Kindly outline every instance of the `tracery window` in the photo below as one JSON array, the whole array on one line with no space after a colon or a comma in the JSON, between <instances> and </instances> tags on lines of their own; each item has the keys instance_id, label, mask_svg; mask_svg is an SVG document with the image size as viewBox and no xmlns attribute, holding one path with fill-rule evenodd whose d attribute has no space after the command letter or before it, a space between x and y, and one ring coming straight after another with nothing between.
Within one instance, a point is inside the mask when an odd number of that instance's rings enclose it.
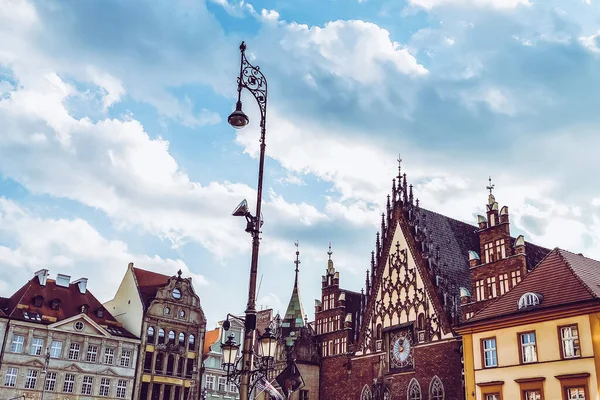
<instances>
[{"instance_id":1,"label":"tracery window","mask_svg":"<svg viewBox=\"0 0 600 400\"><path fill-rule=\"evenodd\" d=\"M418 382L414 377L410 382L409 384L407 398L409 400L422 400L421 394L421 390L420 386Z\"/></svg>"},{"instance_id":2,"label":"tracery window","mask_svg":"<svg viewBox=\"0 0 600 400\"><path fill-rule=\"evenodd\" d=\"M365 385L362 390L360 400L372 400L372 394L370 389L369 386Z\"/></svg>"},{"instance_id":3,"label":"tracery window","mask_svg":"<svg viewBox=\"0 0 600 400\"><path fill-rule=\"evenodd\" d=\"M443 385L439 377L435 375L430 384L429 393L429 399L432 400L444 400L445 396Z\"/></svg>"}]
</instances>

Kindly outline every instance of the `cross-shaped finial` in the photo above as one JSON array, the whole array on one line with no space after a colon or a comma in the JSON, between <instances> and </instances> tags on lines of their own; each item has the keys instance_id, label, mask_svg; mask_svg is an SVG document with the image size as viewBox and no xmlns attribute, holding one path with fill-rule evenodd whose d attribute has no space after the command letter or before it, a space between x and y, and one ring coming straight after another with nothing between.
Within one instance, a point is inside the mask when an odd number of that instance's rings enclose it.
<instances>
[{"instance_id":1,"label":"cross-shaped finial","mask_svg":"<svg viewBox=\"0 0 600 400\"><path fill-rule=\"evenodd\" d=\"M495 186L496 185L492 184L492 181L491 176L489 176L489 185L485 188L487 189L491 192L489 193L492 194L492 192L495 187Z\"/></svg>"},{"instance_id":2,"label":"cross-shaped finial","mask_svg":"<svg viewBox=\"0 0 600 400\"><path fill-rule=\"evenodd\" d=\"M333 253L331 249L331 241L329 244L329 251L327 253L329 257L329 260L331 260L331 256Z\"/></svg>"}]
</instances>

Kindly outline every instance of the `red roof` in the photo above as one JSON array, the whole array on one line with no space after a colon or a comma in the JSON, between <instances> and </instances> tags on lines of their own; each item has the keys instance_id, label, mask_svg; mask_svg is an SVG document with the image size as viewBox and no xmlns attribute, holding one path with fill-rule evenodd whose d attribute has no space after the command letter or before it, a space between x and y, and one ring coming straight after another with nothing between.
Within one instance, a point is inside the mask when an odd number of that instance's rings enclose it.
<instances>
[{"instance_id":1,"label":"red roof","mask_svg":"<svg viewBox=\"0 0 600 400\"><path fill-rule=\"evenodd\" d=\"M133 271L137 282L138 289L144 308L147 308L152 300L156 297L156 293L158 289L166 285L171 277L166 275L142 269L133 267Z\"/></svg>"},{"instance_id":2,"label":"red roof","mask_svg":"<svg viewBox=\"0 0 600 400\"><path fill-rule=\"evenodd\" d=\"M520 313L529 312L589 301L600 301L600 262L562 249L555 248L540 262L536 268L524 277L522 281L507 293L481 310L463 324L465 325L490 319ZM518 310L519 298L529 292L538 294L542 296L539 306L528 307Z\"/></svg>"},{"instance_id":3,"label":"red roof","mask_svg":"<svg viewBox=\"0 0 600 400\"><path fill-rule=\"evenodd\" d=\"M55 280L47 279L44 287L40 283L38 277L34 277L7 299L5 313L12 319L47 325L79 315L83 305L87 306L86 315L95 322L100 325L112 327L109 331L112 335L135 338L135 336L123 328L119 322L108 312L89 290L82 294L78 285L72 283L67 287L57 285ZM53 310L52 305L54 301L58 301L58 307ZM103 315L99 318L97 310L103 310ZM36 307L36 297L40 302Z\"/></svg>"},{"instance_id":4,"label":"red roof","mask_svg":"<svg viewBox=\"0 0 600 400\"><path fill-rule=\"evenodd\" d=\"M7 315L5 311L9 299L8 298L0 297L0 316L5 316Z\"/></svg>"},{"instance_id":5,"label":"red roof","mask_svg":"<svg viewBox=\"0 0 600 400\"><path fill-rule=\"evenodd\" d=\"M207 356L210 351L210 347L219 340L220 336L220 327L217 328L213 330L205 332L205 337L203 349L203 359Z\"/></svg>"}]
</instances>

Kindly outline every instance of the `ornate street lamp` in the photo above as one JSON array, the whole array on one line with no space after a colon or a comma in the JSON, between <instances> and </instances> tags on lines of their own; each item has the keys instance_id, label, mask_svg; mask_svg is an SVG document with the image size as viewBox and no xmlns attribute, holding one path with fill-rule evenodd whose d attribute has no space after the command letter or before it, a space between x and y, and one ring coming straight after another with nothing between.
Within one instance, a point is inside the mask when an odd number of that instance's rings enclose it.
<instances>
[{"instance_id":1,"label":"ornate street lamp","mask_svg":"<svg viewBox=\"0 0 600 400\"><path fill-rule=\"evenodd\" d=\"M235 110L228 118L228 123L238 130L249 124L249 117L242 111L241 91L246 89L253 95L259 106L261 115L260 126L261 130L256 212L254 216L248 211L247 203L243 201L236 209L232 215L246 217L247 223L246 231L252 235L252 251L249 284L248 299L244 322L245 328L244 333L243 358L240 374L240 399L245 400L249 399L251 371L254 363L254 353L253 346L255 341L256 319L256 291L260 234L260 229L263 224L261 210L264 163L265 151L266 119L267 93L267 82L265 77L258 66L253 66L247 59L245 54L246 46L243 41L239 47L241 54L240 71L238 79L238 97Z\"/></svg>"}]
</instances>

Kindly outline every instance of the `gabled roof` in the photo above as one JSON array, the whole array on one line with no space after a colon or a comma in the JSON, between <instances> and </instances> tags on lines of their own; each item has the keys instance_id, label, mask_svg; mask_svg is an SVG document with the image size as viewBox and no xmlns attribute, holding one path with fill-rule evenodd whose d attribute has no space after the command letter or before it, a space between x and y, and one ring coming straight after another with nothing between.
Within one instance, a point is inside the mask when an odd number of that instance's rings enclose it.
<instances>
[{"instance_id":1,"label":"gabled roof","mask_svg":"<svg viewBox=\"0 0 600 400\"><path fill-rule=\"evenodd\" d=\"M588 301L600 301L600 262L565 250L555 248L529 273L524 277L522 281L507 293L478 312L463 325L468 325L499 317L570 305L574 303L580 303ZM525 293L535 293L542 296L542 301L538 306L528 307L519 310L518 306L519 300Z\"/></svg>"},{"instance_id":2,"label":"gabled roof","mask_svg":"<svg viewBox=\"0 0 600 400\"><path fill-rule=\"evenodd\" d=\"M171 277L166 275L142 269L134 267L132 269L136 279L140 296L145 309L147 308L155 297L158 289L167 285L169 280Z\"/></svg>"},{"instance_id":3,"label":"gabled roof","mask_svg":"<svg viewBox=\"0 0 600 400\"><path fill-rule=\"evenodd\" d=\"M206 332L205 335L203 350L203 358L207 358L209 351L210 353L210 347L218 341L219 341L221 333L221 329L222 328L218 327L216 329L209 331Z\"/></svg>"},{"instance_id":4,"label":"gabled roof","mask_svg":"<svg viewBox=\"0 0 600 400\"><path fill-rule=\"evenodd\" d=\"M90 291L86 289L85 293L81 293L78 285L72 283L67 287L59 286L53 279L46 279L46 284L42 286L38 278L34 277L6 300L5 313L12 319L48 325L80 315L83 304L88 306L86 316L100 326L108 326L109 333L116 336L135 338L135 336L122 327L120 323L110 314ZM40 307L35 307L34 300L37 296L42 296L42 302ZM55 300L59 301L58 309L52 309L51 304ZM103 317L98 317L96 312L100 307L103 311Z\"/></svg>"}]
</instances>

